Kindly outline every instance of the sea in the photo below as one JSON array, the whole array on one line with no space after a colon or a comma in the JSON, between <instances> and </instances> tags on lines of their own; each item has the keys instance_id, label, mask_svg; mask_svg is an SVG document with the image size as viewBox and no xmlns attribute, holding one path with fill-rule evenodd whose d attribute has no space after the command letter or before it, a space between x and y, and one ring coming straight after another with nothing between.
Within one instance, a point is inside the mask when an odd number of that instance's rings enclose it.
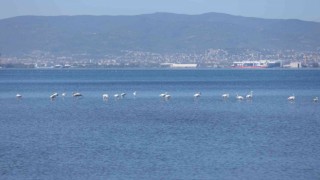
<instances>
[{"instance_id":1,"label":"sea","mask_svg":"<svg viewBox=\"0 0 320 180\"><path fill-rule=\"evenodd\" d=\"M212 69L181 70L161 69L0 69L0 180L62 180L154 179L271 180L320 180L320 103L312 101L315 97L320 96L320 70L305 69L301 70L278 69L256 70ZM253 90L253 99L236 100L236 95L245 96ZM160 93L169 93L171 98L161 98ZM60 95L54 99L48 97L56 91ZM82 97L72 97L73 92L82 93ZM115 98L114 94L126 93L124 97ZM231 94L228 99L221 98L224 93ZM196 92L201 92L201 97L193 98ZM297 98L288 102L287 98L293 95ZM102 94L108 94L110 98L103 100ZM17 99L15 94L21 94L22 98Z\"/></svg>"}]
</instances>

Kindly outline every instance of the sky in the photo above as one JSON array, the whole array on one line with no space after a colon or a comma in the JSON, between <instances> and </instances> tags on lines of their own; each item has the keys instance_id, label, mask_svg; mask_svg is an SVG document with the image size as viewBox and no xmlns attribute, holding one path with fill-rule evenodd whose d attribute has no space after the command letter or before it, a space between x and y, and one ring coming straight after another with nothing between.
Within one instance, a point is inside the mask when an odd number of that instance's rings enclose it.
<instances>
[{"instance_id":1,"label":"sky","mask_svg":"<svg viewBox=\"0 0 320 180\"><path fill-rule=\"evenodd\" d=\"M1 0L0 5L0 19L24 15L43 15L47 16L68 15L131 15L146 14L158 12L166 12L184 14L200 14L210 12L217 12L250 17L256 17L278 19L297 19L313 21L320 21L320 0Z\"/></svg>"}]
</instances>

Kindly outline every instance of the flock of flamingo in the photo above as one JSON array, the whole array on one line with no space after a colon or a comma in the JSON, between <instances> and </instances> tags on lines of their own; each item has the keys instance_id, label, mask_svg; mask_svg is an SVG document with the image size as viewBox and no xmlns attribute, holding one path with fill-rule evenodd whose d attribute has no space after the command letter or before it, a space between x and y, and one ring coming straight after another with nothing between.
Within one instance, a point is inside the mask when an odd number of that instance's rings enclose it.
<instances>
[{"instance_id":1,"label":"flock of flamingo","mask_svg":"<svg viewBox=\"0 0 320 180\"><path fill-rule=\"evenodd\" d=\"M236 99L240 101L245 99L250 100L254 99L253 98L253 91L250 91L245 97L240 95L236 94ZM166 92L165 93L161 93L159 96L164 99L168 101L171 97L171 95ZM126 95L126 93L122 93L118 94L114 94L114 98L118 99L120 98L124 98ZM74 92L73 91L72 96L76 98L84 96L80 93L78 92ZM48 97L52 100L56 99L59 95L58 93L54 93ZM286 99L289 101L295 101L295 95L293 94ZM222 99L227 99L231 96L227 93L221 95ZM103 100L107 100L109 99L109 95L107 94L102 94L102 98ZM193 96L194 98L198 98L201 96L201 92L196 92ZM23 98L22 97L22 95L20 94L16 94L16 98L19 99ZM313 100L313 102L317 102L319 101L318 97L314 97ZM134 98L135 96L136 98L137 93L135 90L133 93ZM66 93L61 93L62 97L66 97Z\"/></svg>"}]
</instances>

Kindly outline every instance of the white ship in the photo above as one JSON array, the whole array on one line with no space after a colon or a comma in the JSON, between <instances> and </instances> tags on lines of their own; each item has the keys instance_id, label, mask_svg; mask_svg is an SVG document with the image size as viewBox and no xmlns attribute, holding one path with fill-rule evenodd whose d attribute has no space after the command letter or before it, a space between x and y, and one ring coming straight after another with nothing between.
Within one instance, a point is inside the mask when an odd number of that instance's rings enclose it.
<instances>
[{"instance_id":1,"label":"white ship","mask_svg":"<svg viewBox=\"0 0 320 180\"><path fill-rule=\"evenodd\" d=\"M263 68L269 68L282 67L282 62L278 60L279 61L267 60L260 60L258 61L237 61L233 62L232 68L258 68L256 69Z\"/></svg>"}]
</instances>

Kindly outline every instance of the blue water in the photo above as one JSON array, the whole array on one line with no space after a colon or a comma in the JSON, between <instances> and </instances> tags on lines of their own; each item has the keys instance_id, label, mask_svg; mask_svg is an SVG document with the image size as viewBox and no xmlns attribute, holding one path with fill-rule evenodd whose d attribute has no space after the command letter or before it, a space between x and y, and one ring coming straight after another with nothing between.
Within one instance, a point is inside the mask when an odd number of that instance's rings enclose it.
<instances>
[{"instance_id":1,"label":"blue water","mask_svg":"<svg viewBox=\"0 0 320 180\"><path fill-rule=\"evenodd\" d=\"M320 96L320 71L316 70L71 70L9 70L1 69L0 77L0 179L84 179L224 179L228 180L251 179L311 180L320 178L320 104L312 101L315 96ZM245 95L252 90L254 94L253 100L236 101L235 94ZM169 100L160 99L159 94L167 91L173 97ZM114 99L113 94L127 92L126 98ZM83 98L76 99L70 96L75 91L83 93ZM49 97L55 91L61 94L55 101L51 101ZM293 94L297 97L295 102L288 102L287 97ZM102 101L102 93L108 93L110 97L108 101ZM202 97L193 99L193 93L202 91ZM227 100L222 100L221 95L228 92L231 97ZM15 96L18 92L24 97L18 101ZM67 92L67 97L61 97L62 92ZM136 98L131 94L137 90Z\"/></svg>"}]
</instances>

